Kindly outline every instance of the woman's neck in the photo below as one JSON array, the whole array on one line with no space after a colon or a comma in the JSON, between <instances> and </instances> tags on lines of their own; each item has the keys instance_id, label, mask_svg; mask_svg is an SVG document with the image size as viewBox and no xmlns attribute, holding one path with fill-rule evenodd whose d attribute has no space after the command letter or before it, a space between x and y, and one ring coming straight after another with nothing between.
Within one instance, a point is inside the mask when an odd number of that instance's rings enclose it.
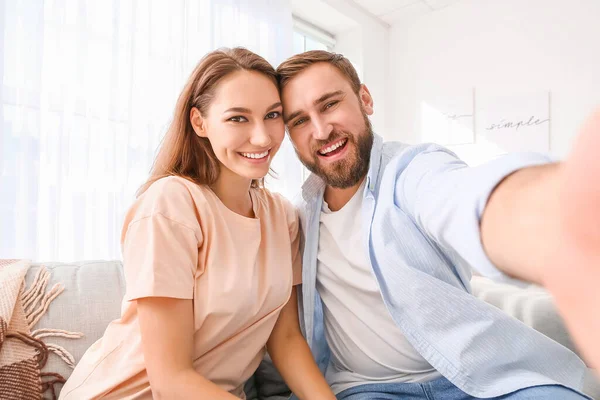
<instances>
[{"instance_id":1,"label":"woman's neck","mask_svg":"<svg viewBox=\"0 0 600 400\"><path fill-rule=\"evenodd\" d=\"M221 169L218 180L209 186L226 207L232 211L243 216L253 218L255 217L253 209L252 200L249 193L252 180L239 176L221 165Z\"/></svg>"}]
</instances>

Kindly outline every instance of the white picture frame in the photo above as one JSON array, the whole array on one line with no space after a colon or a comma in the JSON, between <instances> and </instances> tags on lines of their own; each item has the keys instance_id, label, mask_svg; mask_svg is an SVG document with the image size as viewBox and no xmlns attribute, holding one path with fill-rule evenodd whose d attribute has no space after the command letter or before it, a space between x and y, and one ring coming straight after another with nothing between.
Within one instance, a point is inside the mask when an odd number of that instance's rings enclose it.
<instances>
[{"instance_id":1,"label":"white picture frame","mask_svg":"<svg viewBox=\"0 0 600 400\"><path fill-rule=\"evenodd\" d=\"M418 107L419 113L417 122L422 142L431 142L446 146L470 144L474 143L475 139L474 114L474 88L444 88L436 87L421 93Z\"/></svg>"},{"instance_id":2,"label":"white picture frame","mask_svg":"<svg viewBox=\"0 0 600 400\"><path fill-rule=\"evenodd\" d=\"M549 152L551 145L550 141L551 133L550 91L535 91L516 93L501 93L483 90L476 90L476 128L475 143L481 145L496 149L495 153L522 152L526 151L543 152Z\"/></svg>"}]
</instances>

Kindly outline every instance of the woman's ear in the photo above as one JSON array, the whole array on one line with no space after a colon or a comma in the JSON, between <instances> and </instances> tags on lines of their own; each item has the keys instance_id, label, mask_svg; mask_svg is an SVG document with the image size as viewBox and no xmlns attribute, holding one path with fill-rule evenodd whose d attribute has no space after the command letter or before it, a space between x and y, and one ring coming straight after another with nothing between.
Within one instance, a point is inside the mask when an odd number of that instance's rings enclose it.
<instances>
[{"instance_id":1,"label":"woman's ear","mask_svg":"<svg viewBox=\"0 0 600 400\"><path fill-rule=\"evenodd\" d=\"M207 137L206 128L206 122L197 107L193 107L190 112L190 122L195 133L200 137Z\"/></svg>"},{"instance_id":2,"label":"woman's ear","mask_svg":"<svg viewBox=\"0 0 600 400\"><path fill-rule=\"evenodd\" d=\"M373 108L373 99L366 85L362 84L359 93L359 98L367 115L372 115L374 111Z\"/></svg>"}]
</instances>

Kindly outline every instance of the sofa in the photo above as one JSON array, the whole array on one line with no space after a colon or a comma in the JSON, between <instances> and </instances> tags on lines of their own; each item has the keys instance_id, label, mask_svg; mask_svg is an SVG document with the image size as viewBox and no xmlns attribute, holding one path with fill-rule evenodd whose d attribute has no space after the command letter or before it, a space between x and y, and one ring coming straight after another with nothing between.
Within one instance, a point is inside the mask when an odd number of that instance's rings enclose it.
<instances>
[{"instance_id":1,"label":"sofa","mask_svg":"<svg viewBox=\"0 0 600 400\"><path fill-rule=\"evenodd\" d=\"M121 301L125 293L125 284L121 261L85 261L73 263L53 263L33 264L26 276L26 284L30 285L41 266L45 266L51 273L48 288L60 281L66 288L50 305L44 316L40 319L35 328L50 328L81 332L85 335L79 339L59 338L52 338L52 342L63 347L72 354L77 363L88 347L102 336L109 322L119 317ZM483 277L475 276L472 281L473 295L497 307L572 350L577 351L560 317L557 313L550 295L543 289L534 285L522 287L493 282ZM262 380L274 379L272 367L265 363L246 386L249 399L256 398L273 400L287 398L284 393L276 393L282 385L261 385ZM70 377L71 370L64 361L54 354L50 354L43 372L59 373L66 378ZM584 391L594 399L600 399L600 382L595 371L588 369Z\"/></svg>"}]
</instances>

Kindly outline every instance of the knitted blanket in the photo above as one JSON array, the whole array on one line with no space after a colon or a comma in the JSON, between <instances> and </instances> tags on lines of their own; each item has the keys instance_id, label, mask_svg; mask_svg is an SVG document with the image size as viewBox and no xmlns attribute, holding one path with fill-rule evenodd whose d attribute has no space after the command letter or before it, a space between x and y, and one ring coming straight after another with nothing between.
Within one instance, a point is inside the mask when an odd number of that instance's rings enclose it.
<instances>
[{"instance_id":1,"label":"knitted blanket","mask_svg":"<svg viewBox=\"0 0 600 400\"><path fill-rule=\"evenodd\" d=\"M51 372L42 372L51 351L56 354L74 369L74 358L61 346L46 343L41 339L47 337L57 337L80 338L83 334L54 329L43 329L33 330L33 328L47 310L50 304L64 289L63 284L57 283L48 292L46 289L50 275L49 271L44 267L40 268L30 288L25 288L25 277L30 266L29 262L22 260L0 260L0 399L42 399L46 393L56 400L54 385L64 383L65 379L59 374Z\"/></svg>"}]
</instances>

